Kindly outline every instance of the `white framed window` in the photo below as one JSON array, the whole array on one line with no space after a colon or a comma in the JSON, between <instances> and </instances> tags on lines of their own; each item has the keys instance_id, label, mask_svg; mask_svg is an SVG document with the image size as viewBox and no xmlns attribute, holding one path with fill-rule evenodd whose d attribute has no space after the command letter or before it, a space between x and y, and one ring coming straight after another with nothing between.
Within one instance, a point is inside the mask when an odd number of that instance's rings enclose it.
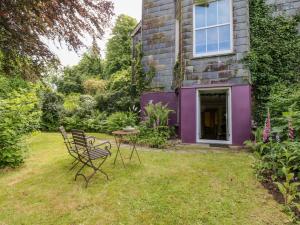
<instances>
[{"instance_id":1,"label":"white framed window","mask_svg":"<svg viewBox=\"0 0 300 225\"><path fill-rule=\"evenodd\" d=\"M199 57L204 56L224 54L233 52L233 35L232 12L232 0L217 0L202 4L198 4L194 5L194 26L194 57Z\"/></svg>"}]
</instances>

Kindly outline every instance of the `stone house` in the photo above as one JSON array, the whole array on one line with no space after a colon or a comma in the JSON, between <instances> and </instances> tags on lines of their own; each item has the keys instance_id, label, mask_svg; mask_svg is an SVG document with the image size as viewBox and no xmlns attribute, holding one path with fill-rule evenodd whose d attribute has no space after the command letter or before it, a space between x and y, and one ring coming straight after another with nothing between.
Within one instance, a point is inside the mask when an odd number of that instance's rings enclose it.
<instances>
[{"instance_id":1,"label":"stone house","mask_svg":"<svg viewBox=\"0 0 300 225\"><path fill-rule=\"evenodd\" d=\"M249 14L248 0L143 0L142 7L142 19L132 34L133 46L141 42L144 56L142 60L146 71L150 66L154 66L156 73L152 85L157 91L144 93L141 98L142 108L151 100L155 102L163 102L176 112L170 117L170 123L178 128L178 132L183 143L195 143L241 145L246 140L250 138L251 130L251 74L241 61L250 49ZM278 13L294 14L300 9L299 0L272 0L268 3L276 5Z\"/></svg>"}]
</instances>

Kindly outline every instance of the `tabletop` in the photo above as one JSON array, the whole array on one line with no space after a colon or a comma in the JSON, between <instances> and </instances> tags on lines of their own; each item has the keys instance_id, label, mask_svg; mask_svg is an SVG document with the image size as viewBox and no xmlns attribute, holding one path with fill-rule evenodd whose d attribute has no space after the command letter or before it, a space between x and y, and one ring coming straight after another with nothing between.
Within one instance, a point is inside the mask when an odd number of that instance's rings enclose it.
<instances>
[{"instance_id":1,"label":"tabletop","mask_svg":"<svg viewBox=\"0 0 300 225\"><path fill-rule=\"evenodd\" d=\"M113 135L135 135L140 133L140 131L139 130L127 131L121 130L116 131L112 132Z\"/></svg>"}]
</instances>

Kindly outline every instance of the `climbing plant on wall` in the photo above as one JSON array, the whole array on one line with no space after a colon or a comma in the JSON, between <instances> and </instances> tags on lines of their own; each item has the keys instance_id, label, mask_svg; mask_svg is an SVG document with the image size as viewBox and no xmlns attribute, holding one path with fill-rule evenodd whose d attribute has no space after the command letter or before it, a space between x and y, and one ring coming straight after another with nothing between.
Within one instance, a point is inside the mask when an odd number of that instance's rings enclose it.
<instances>
[{"instance_id":1,"label":"climbing plant on wall","mask_svg":"<svg viewBox=\"0 0 300 225\"><path fill-rule=\"evenodd\" d=\"M272 6L266 5L264 0L250 0L250 26L251 50L249 54L246 58L246 62L252 74L252 82L254 90L253 94L254 106L254 118L259 124L263 124L263 116L266 110L266 105L270 96L271 91L274 86L279 83L287 85L296 83L300 81L300 37L297 28L300 21L300 16L298 15L293 17L279 16L273 16Z\"/></svg>"}]
</instances>

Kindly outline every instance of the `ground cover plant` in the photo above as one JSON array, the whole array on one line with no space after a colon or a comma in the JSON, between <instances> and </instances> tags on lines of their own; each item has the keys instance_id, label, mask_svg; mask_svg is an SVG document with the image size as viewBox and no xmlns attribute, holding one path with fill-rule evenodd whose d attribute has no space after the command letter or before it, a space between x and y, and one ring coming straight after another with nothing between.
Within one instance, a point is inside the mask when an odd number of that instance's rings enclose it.
<instances>
[{"instance_id":1,"label":"ground cover plant","mask_svg":"<svg viewBox=\"0 0 300 225\"><path fill-rule=\"evenodd\" d=\"M253 159L251 154L244 152L233 152L229 150L205 153L185 153L150 151L140 151L142 165L135 159L130 163L126 162L125 170L119 161L114 167L112 156L103 168L109 175L112 180L107 182L100 174L95 176L89 187L85 189L83 180L74 181L74 171L69 171L71 159L67 153L60 134L54 133L45 133L32 136L28 141L31 153L25 164L17 169L0 170L0 224L58 224L181 224L200 224L211 225L220 224L229 225L236 224L255 225L276 224L280 225L288 223L289 219L282 211L282 206L274 201L272 196L256 180L251 167ZM110 139L109 135L96 135L101 139ZM130 152L123 147L124 156L128 157ZM117 151L113 146L113 157Z\"/></svg>"}]
</instances>

